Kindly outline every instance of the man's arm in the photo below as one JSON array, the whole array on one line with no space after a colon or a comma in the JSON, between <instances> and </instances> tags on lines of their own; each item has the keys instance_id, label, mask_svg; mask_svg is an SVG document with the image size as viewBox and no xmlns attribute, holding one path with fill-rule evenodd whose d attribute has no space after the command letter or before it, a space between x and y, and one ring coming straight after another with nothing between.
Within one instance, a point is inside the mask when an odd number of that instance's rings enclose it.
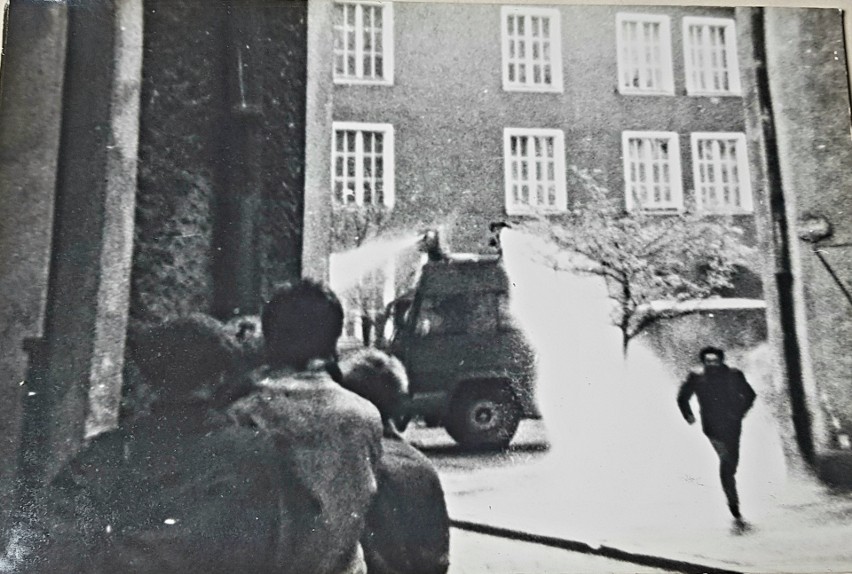
<instances>
[{"instance_id":1,"label":"man's arm","mask_svg":"<svg viewBox=\"0 0 852 574\"><path fill-rule=\"evenodd\" d=\"M693 424L696 421L690 405L690 400L695 391L695 386L697 377L695 373L690 373L685 381L681 386L677 398L677 403L684 418L689 424Z\"/></svg>"},{"instance_id":2,"label":"man's arm","mask_svg":"<svg viewBox=\"0 0 852 574\"><path fill-rule=\"evenodd\" d=\"M748 383L744 375L741 371L737 370L735 372L735 380L736 388L742 402L742 414L745 415L751 408L756 398L756 394L752 387Z\"/></svg>"}]
</instances>

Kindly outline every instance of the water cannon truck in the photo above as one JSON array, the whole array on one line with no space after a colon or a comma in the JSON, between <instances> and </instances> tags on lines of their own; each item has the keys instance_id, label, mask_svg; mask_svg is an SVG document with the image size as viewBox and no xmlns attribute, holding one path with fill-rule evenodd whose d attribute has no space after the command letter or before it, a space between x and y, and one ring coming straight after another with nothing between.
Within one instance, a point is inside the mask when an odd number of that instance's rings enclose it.
<instances>
[{"instance_id":1,"label":"water cannon truck","mask_svg":"<svg viewBox=\"0 0 852 574\"><path fill-rule=\"evenodd\" d=\"M443 251L437 230L427 231L420 242L420 248L427 256L414 290L389 304L388 312L395 328L387 349L402 361L409 375L411 397L397 421L403 427L414 417L421 417L429 426L443 426L456 442L469 449L500 449L508 447L522 418L541 418L535 399L535 356L532 348L510 313L508 277L504 268L499 247L499 232L505 225L492 225L494 254L454 254Z\"/></svg>"}]
</instances>

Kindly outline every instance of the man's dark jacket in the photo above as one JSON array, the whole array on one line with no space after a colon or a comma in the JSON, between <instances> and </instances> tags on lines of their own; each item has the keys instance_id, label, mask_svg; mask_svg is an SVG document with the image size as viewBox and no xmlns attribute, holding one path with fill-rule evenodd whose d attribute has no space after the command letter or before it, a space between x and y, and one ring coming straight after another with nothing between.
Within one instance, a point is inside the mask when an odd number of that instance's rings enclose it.
<instances>
[{"instance_id":1,"label":"man's dark jacket","mask_svg":"<svg viewBox=\"0 0 852 574\"><path fill-rule=\"evenodd\" d=\"M382 438L383 451L378 470L378 491L368 514L362 540L369 574L445 574L449 566L449 519L443 491L438 474L432 463L420 452L401 438Z\"/></svg>"},{"instance_id":2,"label":"man's dark jacket","mask_svg":"<svg viewBox=\"0 0 852 574\"><path fill-rule=\"evenodd\" d=\"M743 418L754 402L756 394L741 371L724 365L718 366L707 366L703 373L691 372L681 387L676 401L685 419L693 415L689 402L693 394L697 396L701 414L702 427L705 434L710 438L727 439L739 436Z\"/></svg>"},{"instance_id":3,"label":"man's dark jacket","mask_svg":"<svg viewBox=\"0 0 852 574\"><path fill-rule=\"evenodd\" d=\"M290 556L280 555L290 546L285 539L295 533L311 509L304 506L305 488L293 481L292 471L282 464L278 446L253 430L233 426L210 429L199 425L159 424L152 418L139 427L118 430L99 436L68 465L41 495L36 524L45 537L25 563L24 572L111 574L121 572L137 574L262 572L277 573Z\"/></svg>"}]
</instances>

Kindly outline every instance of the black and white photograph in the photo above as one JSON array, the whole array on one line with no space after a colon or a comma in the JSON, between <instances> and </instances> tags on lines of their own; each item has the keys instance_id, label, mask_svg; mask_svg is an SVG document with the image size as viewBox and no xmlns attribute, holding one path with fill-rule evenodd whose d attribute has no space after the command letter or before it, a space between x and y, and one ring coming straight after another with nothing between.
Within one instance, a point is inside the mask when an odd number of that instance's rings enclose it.
<instances>
[{"instance_id":1,"label":"black and white photograph","mask_svg":"<svg viewBox=\"0 0 852 574\"><path fill-rule=\"evenodd\" d=\"M852 125L848 63L852 25L845 0L766 6L694 1L366 0L0 0L0 574L476 574L851 573L852 555Z\"/></svg>"}]
</instances>

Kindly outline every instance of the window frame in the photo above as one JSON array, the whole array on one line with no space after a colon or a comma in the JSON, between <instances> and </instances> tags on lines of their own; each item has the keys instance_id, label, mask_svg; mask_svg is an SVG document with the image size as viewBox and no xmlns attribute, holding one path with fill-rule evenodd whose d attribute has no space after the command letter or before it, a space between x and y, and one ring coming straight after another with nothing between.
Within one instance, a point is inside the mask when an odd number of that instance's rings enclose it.
<instances>
[{"instance_id":1,"label":"window frame","mask_svg":"<svg viewBox=\"0 0 852 574\"><path fill-rule=\"evenodd\" d=\"M673 57L671 31L671 19L669 15L644 13L618 12L616 16L616 50L618 81L618 92L623 95L657 96L664 95L674 95L675 91L674 86ZM622 84L623 75L627 70L627 64L624 57L624 31L623 26L625 22L636 22L641 24L650 23L659 23L661 27L661 40L662 50L660 66L662 73L662 86L654 89L629 87Z\"/></svg>"},{"instance_id":2,"label":"window frame","mask_svg":"<svg viewBox=\"0 0 852 574\"><path fill-rule=\"evenodd\" d=\"M532 6L502 6L500 14L500 26L502 55L501 66L502 86L504 91L515 92L560 93L564 92L563 79L563 72L561 24L561 11L557 8L547 8ZM550 21L550 51L551 83L547 85L538 85L526 83L514 82L509 81L510 46L509 48L508 20L509 16L540 17L547 17ZM527 66L533 62L530 55L527 59Z\"/></svg>"},{"instance_id":3,"label":"window frame","mask_svg":"<svg viewBox=\"0 0 852 574\"><path fill-rule=\"evenodd\" d=\"M712 97L731 96L736 97L742 95L735 18L685 16L682 23L684 70L686 94L690 96L707 96ZM726 30L726 38L725 49L728 65L727 69L729 84L729 89L719 91L699 89L695 86L694 77L695 70L691 60L693 48L689 42L689 30L692 25L709 26L723 26Z\"/></svg>"},{"instance_id":4,"label":"window frame","mask_svg":"<svg viewBox=\"0 0 852 574\"><path fill-rule=\"evenodd\" d=\"M696 209L701 213L725 215L736 214L751 214L754 209L747 143L745 132L693 132L690 136L692 169L693 173L693 183L695 190ZM712 209L706 207L702 201L699 163L698 158L698 141L703 140L732 140L736 140L737 167L739 179L741 206L726 206L720 209L716 208Z\"/></svg>"},{"instance_id":5,"label":"window frame","mask_svg":"<svg viewBox=\"0 0 852 574\"><path fill-rule=\"evenodd\" d=\"M350 204L337 202L335 195L335 186L337 174L335 170L338 151L336 147L336 136L338 131L379 132L383 133L383 149L382 153L383 163L383 204L372 203L368 205L382 205L388 209L392 209L395 202L395 148L394 125L387 123L378 123L335 121L332 123L331 138L330 189L333 203L345 206ZM356 143L355 155L356 159L356 206L363 208L363 148L359 157ZM358 194L357 181L361 181L360 204L357 200ZM363 137L359 139L363 146ZM358 176L360 170L362 176ZM361 161L357 161L360 156Z\"/></svg>"},{"instance_id":6,"label":"window frame","mask_svg":"<svg viewBox=\"0 0 852 574\"><path fill-rule=\"evenodd\" d=\"M567 211L567 201L565 147L564 134L563 130L550 128L530 128L504 127L503 146L505 209L507 215L521 215L539 213L562 213ZM511 160L511 140L514 136L537 137L554 137L554 173L556 188L556 204L553 208L546 205L535 206L516 204L511 201L513 184Z\"/></svg>"},{"instance_id":7,"label":"window frame","mask_svg":"<svg viewBox=\"0 0 852 574\"><path fill-rule=\"evenodd\" d=\"M380 7L382 11L382 45L383 73L381 78L367 78L354 75L339 75L336 64L337 52L334 45L338 32L335 22L336 15L332 15L332 71L333 83L339 85L383 85L390 86L394 84L395 53L394 38L394 16L393 3L389 1L371 0L333 0L333 10L337 10L338 6L353 5ZM358 34L358 28L356 24L356 63L359 59L363 63L363 46L361 50L361 58L357 57L358 53L357 46L359 38L363 38L363 34Z\"/></svg>"},{"instance_id":8,"label":"window frame","mask_svg":"<svg viewBox=\"0 0 852 574\"><path fill-rule=\"evenodd\" d=\"M669 171L671 176L672 208L647 207L639 206L642 213L663 215L667 214L682 213L684 209L683 180L681 151L678 132L668 131L627 130L622 132L622 148L625 203L627 211L636 211L638 207L635 203L631 187L630 170L629 143L631 139L667 139L670 147L669 155L671 164Z\"/></svg>"}]
</instances>

